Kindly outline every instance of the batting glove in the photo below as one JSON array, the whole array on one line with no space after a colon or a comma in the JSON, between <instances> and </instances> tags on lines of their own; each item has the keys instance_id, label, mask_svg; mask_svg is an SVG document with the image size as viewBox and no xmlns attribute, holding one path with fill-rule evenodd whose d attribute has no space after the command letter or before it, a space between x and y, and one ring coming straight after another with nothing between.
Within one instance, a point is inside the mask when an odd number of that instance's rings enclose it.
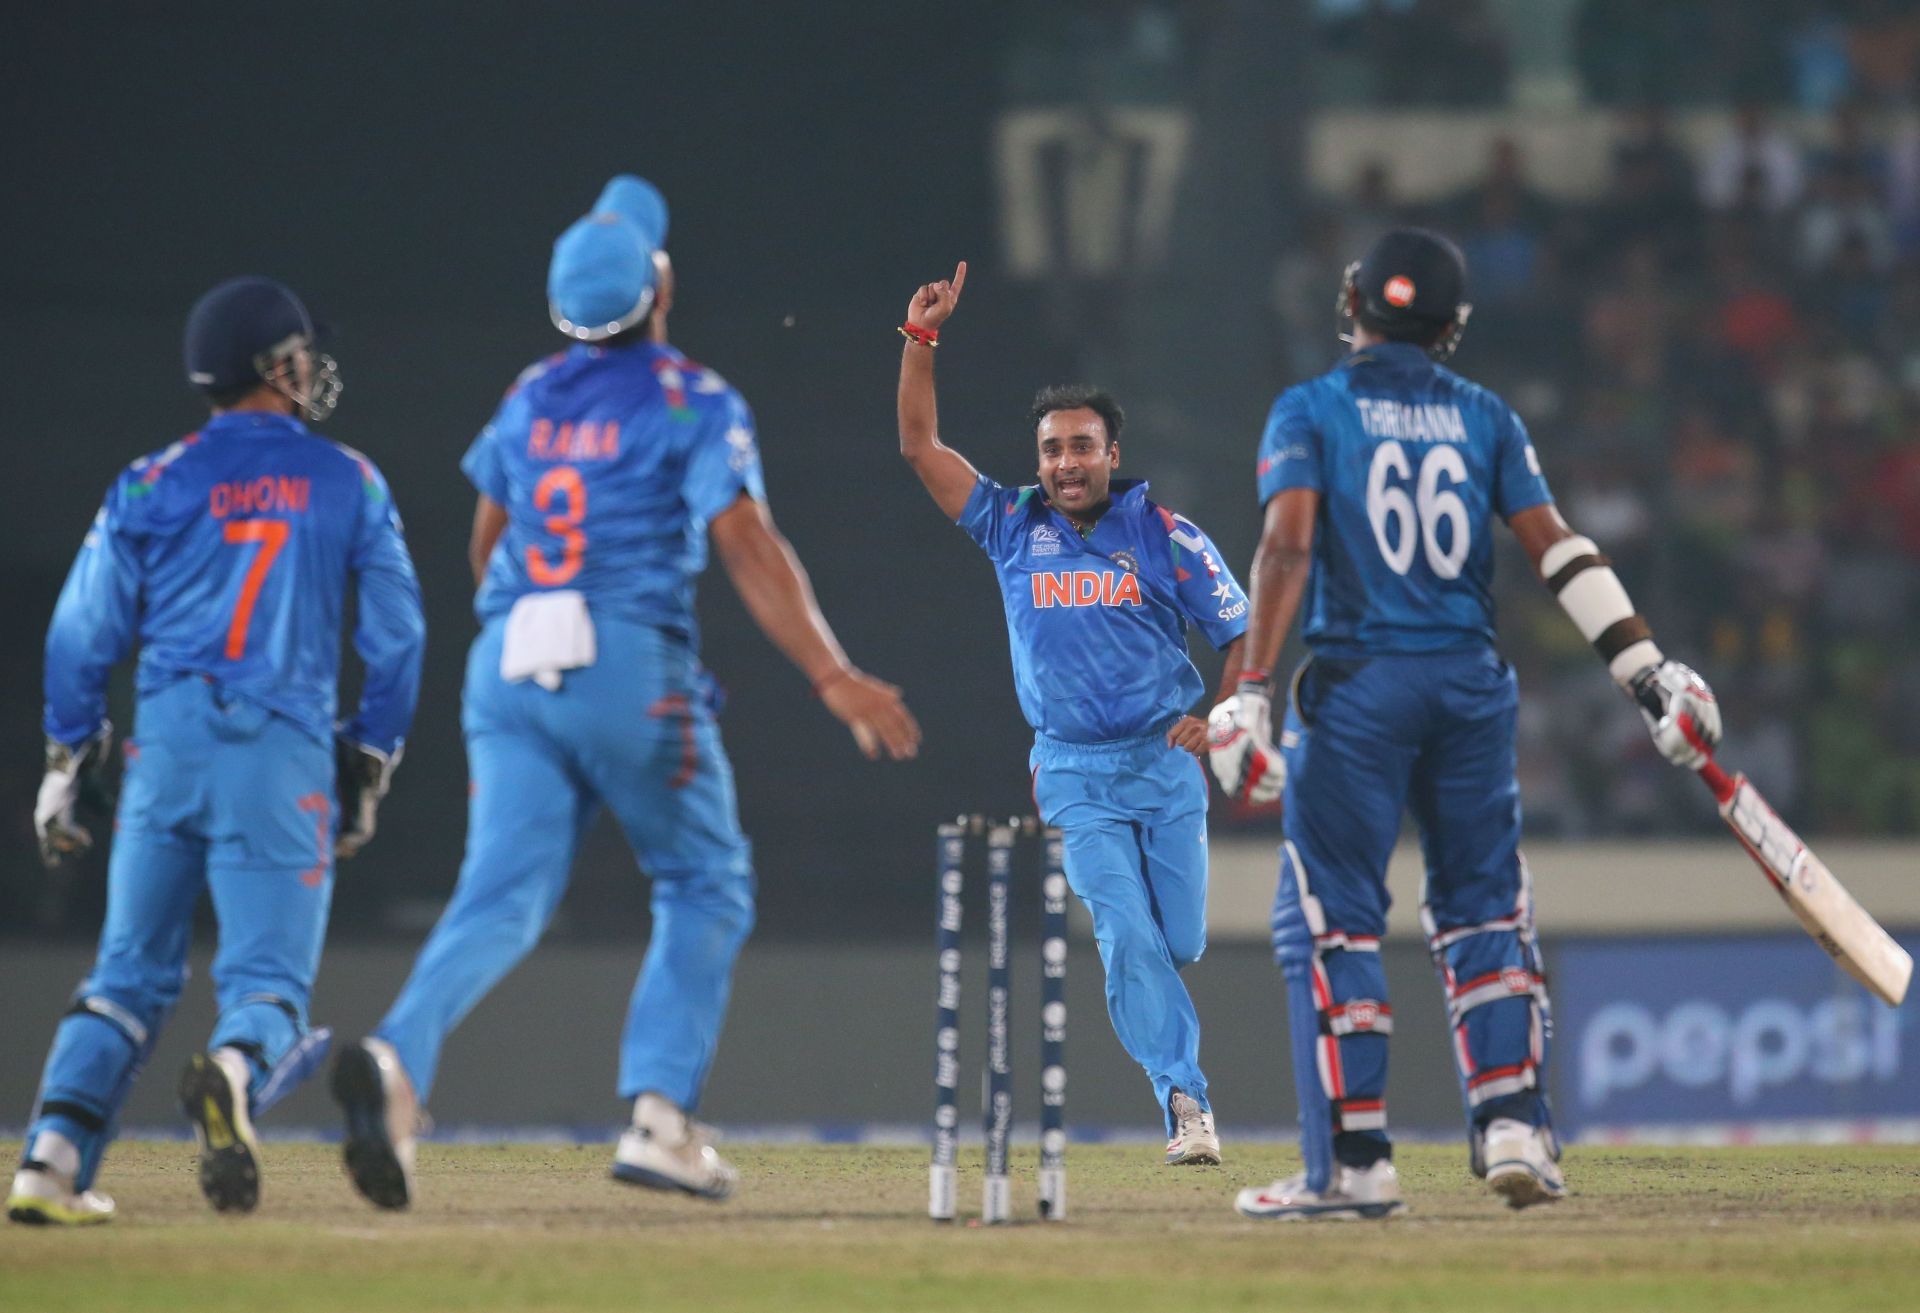
<instances>
[{"instance_id":1,"label":"batting glove","mask_svg":"<svg viewBox=\"0 0 1920 1313\"><path fill-rule=\"evenodd\" d=\"M1671 763L1693 770L1704 765L1722 737L1721 714L1712 690L1696 672L1680 662L1666 660L1639 673L1629 681L1629 689L1641 711L1657 750ZM1682 727L1681 717L1689 719L1694 733L1690 737Z\"/></svg>"},{"instance_id":2,"label":"batting glove","mask_svg":"<svg viewBox=\"0 0 1920 1313\"><path fill-rule=\"evenodd\" d=\"M1208 717L1208 761L1213 774L1226 794L1234 800L1255 805L1270 803L1280 797L1286 778L1285 762L1271 741L1271 710L1269 694L1253 685L1243 685L1239 691L1216 705Z\"/></svg>"},{"instance_id":3,"label":"batting glove","mask_svg":"<svg viewBox=\"0 0 1920 1313\"><path fill-rule=\"evenodd\" d=\"M102 775L112 736L112 725L104 721L94 736L72 746L48 739L45 750L45 772L37 795L34 818L42 862L49 868L57 867L70 855L84 853L92 847L92 834L75 819L76 805L84 800L109 812L113 804Z\"/></svg>"}]
</instances>

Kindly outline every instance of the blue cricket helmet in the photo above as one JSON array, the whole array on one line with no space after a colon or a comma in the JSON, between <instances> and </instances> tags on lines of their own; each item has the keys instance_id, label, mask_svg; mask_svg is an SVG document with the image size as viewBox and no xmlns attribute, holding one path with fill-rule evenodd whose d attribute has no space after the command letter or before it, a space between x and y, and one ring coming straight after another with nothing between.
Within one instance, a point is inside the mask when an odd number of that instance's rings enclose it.
<instances>
[{"instance_id":1,"label":"blue cricket helmet","mask_svg":"<svg viewBox=\"0 0 1920 1313\"><path fill-rule=\"evenodd\" d=\"M183 362L189 383L205 392L217 394L266 382L293 400L311 420L325 419L337 402L340 386L337 368L329 356L313 353L313 381L304 394L291 387L287 362L300 352L313 352L320 333L301 299L286 285L268 277L244 276L225 280L197 299L188 316L183 339Z\"/></svg>"},{"instance_id":2,"label":"blue cricket helmet","mask_svg":"<svg viewBox=\"0 0 1920 1313\"><path fill-rule=\"evenodd\" d=\"M299 345L311 344L315 336L314 324L304 304L290 288L272 278L248 276L228 279L201 296L190 311L184 335L184 362L189 382L205 390L227 390L262 380L264 365L283 357Z\"/></svg>"},{"instance_id":3,"label":"blue cricket helmet","mask_svg":"<svg viewBox=\"0 0 1920 1313\"><path fill-rule=\"evenodd\" d=\"M1439 361L1449 358L1463 334L1472 308L1465 298L1467 278L1466 260L1457 245L1444 235L1427 229L1410 227L1391 230L1378 238L1361 259L1347 266L1336 308L1340 316L1356 318L1391 337L1429 341L1429 354Z\"/></svg>"}]
</instances>

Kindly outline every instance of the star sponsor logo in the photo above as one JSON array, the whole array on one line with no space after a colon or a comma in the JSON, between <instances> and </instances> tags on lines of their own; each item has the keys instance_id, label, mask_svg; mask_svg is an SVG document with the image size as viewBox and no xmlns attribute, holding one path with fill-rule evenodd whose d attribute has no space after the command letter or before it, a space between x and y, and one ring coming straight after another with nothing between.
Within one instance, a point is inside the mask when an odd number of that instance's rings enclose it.
<instances>
[{"instance_id":1,"label":"star sponsor logo","mask_svg":"<svg viewBox=\"0 0 1920 1313\"><path fill-rule=\"evenodd\" d=\"M1061 536L1058 529L1050 525L1038 525L1030 533L1029 551L1032 556L1053 556L1061 553Z\"/></svg>"},{"instance_id":2,"label":"star sponsor logo","mask_svg":"<svg viewBox=\"0 0 1920 1313\"><path fill-rule=\"evenodd\" d=\"M1217 602L1226 603L1231 596L1233 591L1229 583L1224 580L1219 580L1211 593Z\"/></svg>"}]
</instances>

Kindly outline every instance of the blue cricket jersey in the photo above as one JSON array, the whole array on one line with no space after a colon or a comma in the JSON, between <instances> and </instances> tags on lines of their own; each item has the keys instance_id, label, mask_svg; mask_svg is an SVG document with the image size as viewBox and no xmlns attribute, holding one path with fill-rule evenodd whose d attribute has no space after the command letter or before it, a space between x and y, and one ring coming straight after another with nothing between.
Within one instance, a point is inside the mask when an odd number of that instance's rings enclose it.
<instances>
[{"instance_id":1,"label":"blue cricket jersey","mask_svg":"<svg viewBox=\"0 0 1920 1313\"><path fill-rule=\"evenodd\" d=\"M475 601L482 621L507 613L518 598L530 592L563 588L581 591L592 609L695 638L694 581L707 562L707 524L744 494L762 500L765 495L752 415L743 399L719 376L669 347L648 344L611 348L581 344L525 370L466 454L461 467L478 490L507 510L508 522Z\"/></svg>"},{"instance_id":2,"label":"blue cricket jersey","mask_svg":"<svg viewBox=\"0 0 1920 1313\"><path fill-rule=\"evenodd\" d=\"M1132 738L1164 729L1196 703L1204 687L1187 649L1188 625L1196 625L1218 649L1245 633L1247 598L1207 536L1189 521L1149 501L1145 481L1114 480L1111 504L1084 541L1071 520L1053 508L1037 485L1010 489L982 475L957 521L993 560L1003 596L1016 686L1024 716L1037 732L1063 741L1090 743Z\"/></svg>"},{"instance_id":3,"label":"blue cricket jersey","mask_svg":"<svg viewBox=\"0 0 1920 1313\"><path fill-rule=\"evenodd\" d=\"M356 741L389 752L402 741L414 714L426 633L419 590L396 509L384 480L369 460L284 416L242 411L215 417L197 432L128 467L110 488L60 594L46 639L44 728L49 738L71 745L93 735L105 717L107 675L136 639L141 644L136 686L144 694L185 676L202 676L295 722L324 741L333 735L344 599L350 580L357 590L356 648L367 666L359 713L340 731Z\"/></svg>"},{"instance_id":4,"label":"blue cricket jersey","mask_svg":"<svg viewBox=\"0 0 1920 1313\"><path fill-rule=\"evenodd\" d=\"M1308 488L1320 494L1304 638L1314 650L1337 656L1426 653L1493 643L1495 634L1492 521L1553 500L1523 422L1495 394L1434 363L1420 346L1395 342L1355 352L1328 373L1284 391L1272 408L1260 446L1257 470L1261 503L1287 489Z\"/></svg>"}]
</instances>

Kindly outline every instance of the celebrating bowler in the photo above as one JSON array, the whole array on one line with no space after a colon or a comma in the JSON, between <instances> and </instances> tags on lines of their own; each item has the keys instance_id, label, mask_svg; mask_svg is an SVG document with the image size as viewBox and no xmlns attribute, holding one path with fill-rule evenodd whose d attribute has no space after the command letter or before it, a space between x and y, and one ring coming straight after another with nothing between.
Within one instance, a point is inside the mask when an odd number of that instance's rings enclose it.
<instances>
[{"instance_id":1,"label":"celebrating bowler","mask_svg":"<svg viewBox=\"0 0 1920 1313\"><path fill-rule=\"evenodd\" d=\"M1194 758L1206 750L1206 724L1186 712L1204 690L1186 646L1190 624L1218 647L1237 647L1246 626L1246 599L1212 543L1194 524L1149 500L1143 481L1117 480L1123 415L1110 396L1087 388L1048 388L1032 409L1039 484L1010 490L982 474L939 438L933 368L940 327L952 315L966 277L963 262L951 278L920 288L909 303L898 395L900 449L943 512L961 526L992 559L1002 590L1019 701L1036 737L1030 760L1035 802L1045 822L1064 831L1066 879L1090 912L1105 971L1107 1003L1118 1039L1148 1075L1169 1134L1168 1164L1218 1164L1221 1152L1199 1059L1200 1023L1179 971L1200 957L1205 945L1207 780Z\"/></svg>"}]
</instances>

